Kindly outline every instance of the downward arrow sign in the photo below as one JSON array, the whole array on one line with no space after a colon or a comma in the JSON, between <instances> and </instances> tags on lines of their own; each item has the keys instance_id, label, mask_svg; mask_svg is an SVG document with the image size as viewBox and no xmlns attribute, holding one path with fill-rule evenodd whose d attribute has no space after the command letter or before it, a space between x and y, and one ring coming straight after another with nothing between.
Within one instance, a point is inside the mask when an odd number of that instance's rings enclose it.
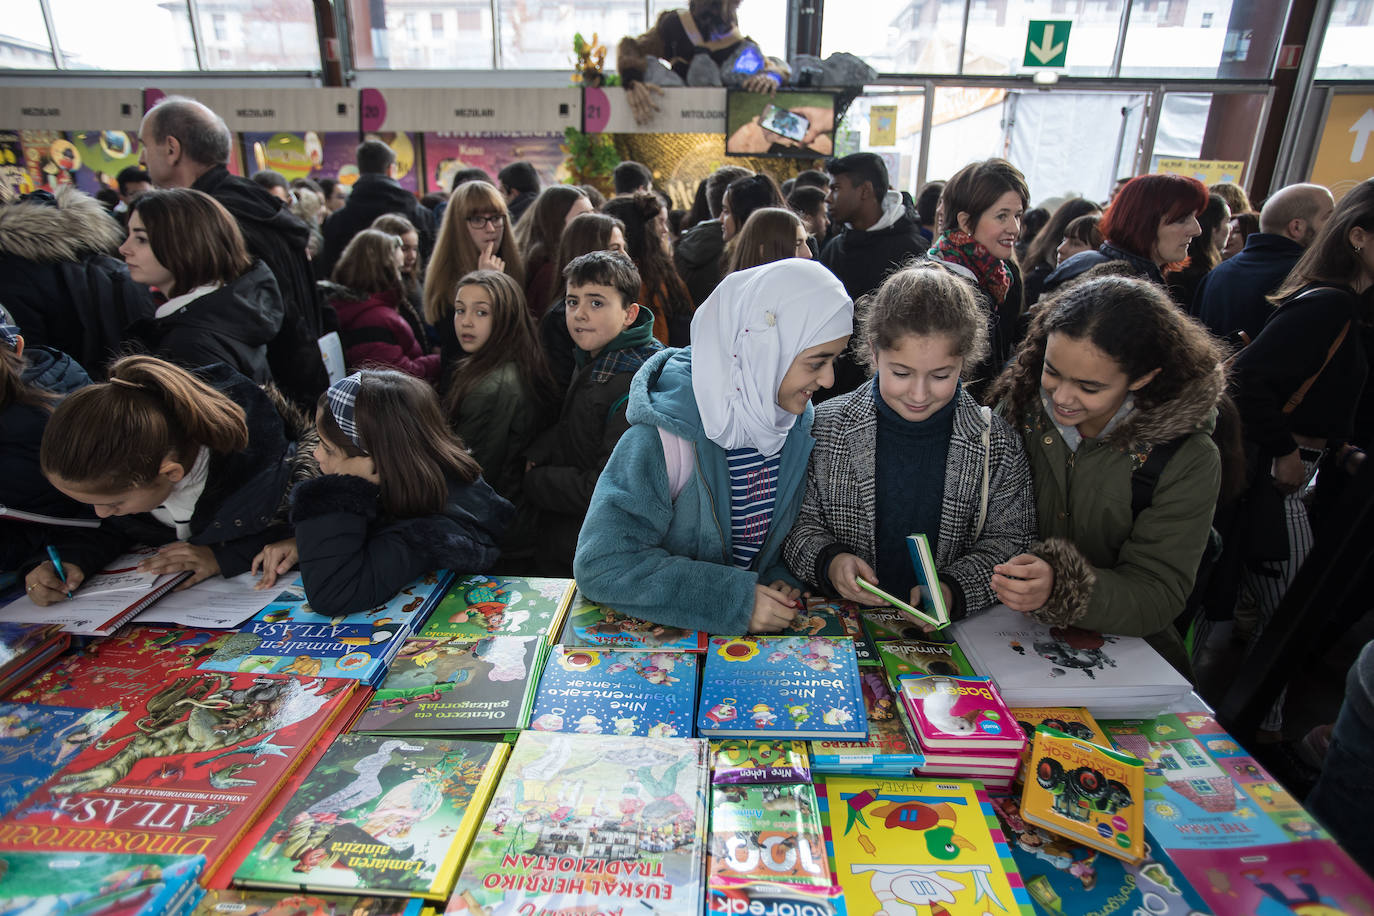
<instances>
[{"instance_id":1,"label":"downward arrow sign","mask_svg":"<svg viewBox=\"0 0 1374 916\"><path fill-rule=\"evenodd\" d=\"M1350 158L1350 163L1359 163L1364 157L1371 132L1374 132L1374 108L1366 110L1348 131L1357 135L1355 140Z\"/></svg>"},{"instance_id":2,"label":"downward arrow sign","mask_svg":"<svg viewBox=\"0 0 1374 916\"><path fill-rule=\"evenodd\" d=\"M1043 64L1062 54L1065 49L1065 43L1054 44L1055 29L1052 23L1045 27L1042 37L1042 42L1038 45L1033 42L1029 42L1028 49L1035 58Z\"/></svg>"}]
</instances>

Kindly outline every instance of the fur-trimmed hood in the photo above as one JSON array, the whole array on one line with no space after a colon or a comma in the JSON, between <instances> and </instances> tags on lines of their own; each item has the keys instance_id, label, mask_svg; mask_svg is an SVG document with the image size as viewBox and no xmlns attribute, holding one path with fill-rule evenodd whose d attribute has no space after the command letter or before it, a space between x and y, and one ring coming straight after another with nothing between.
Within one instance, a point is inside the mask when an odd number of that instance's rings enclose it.
<instances>
[{"instance_id":1,"label":"fur-trimmed hood","mask_svg":"<svg viewBox=\"0 0 1374 916\"><path fill-rule=\"evenodd\" d=\"M112 254L124 239L124 232L100 202L73 186L61 187L54 196L41 192L14 199L7 195L0 199L4 204L0 209L0 253L39 263L75 261L94 253Z\"/></svg>"}]
</instances>

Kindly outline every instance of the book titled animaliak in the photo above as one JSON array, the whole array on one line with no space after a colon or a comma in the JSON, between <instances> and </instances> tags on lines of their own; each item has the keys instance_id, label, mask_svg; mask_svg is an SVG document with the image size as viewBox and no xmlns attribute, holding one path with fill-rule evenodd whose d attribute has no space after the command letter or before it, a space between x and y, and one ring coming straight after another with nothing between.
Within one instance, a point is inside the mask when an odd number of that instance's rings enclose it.
<instances>
[{"instance_id":1,"label":"book titled animaliak","mask_svg":"<svg viewBox=\"0 0 1374 916\"><path fill-rule=\"evenodd\" d=\"M1134 756L1096 745L1041 725L1037 730L1032 748L1033 769L1027 779L1021 802L1023 820L1133 864L1144 859L1144 763Z\"/></svg>"},{"instance_id":2,"label":"book titled animaliak","mask_svg":"<svg viewBox=\"0 0 1374 916\"><path fill-rule=\"evenodd\" d=\"M909 535L906 540L918 584L919 606L910 603L899 596L895 596L860 578L856 580L861 588L908 615L937 629L947 626L950 621L928 537L920 533Z\"/></svg>"}]
</instances>

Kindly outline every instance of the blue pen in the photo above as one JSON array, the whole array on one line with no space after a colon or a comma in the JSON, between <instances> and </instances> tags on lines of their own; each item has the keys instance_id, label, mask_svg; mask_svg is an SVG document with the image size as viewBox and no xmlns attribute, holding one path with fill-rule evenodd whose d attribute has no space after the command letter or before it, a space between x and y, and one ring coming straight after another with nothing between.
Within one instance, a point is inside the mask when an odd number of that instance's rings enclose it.
<instances>
[{"instance_id":1,"label":"blue pen","mask_svg":"<svg viewBox=\"0 0 1374 916\"><path fill-rule=\"evenodd\" d=\"M47 546L47 552L54 566L57 573L63 584L67 584L67 579L60 556L54 546ZM66 593L68 598L72 597L72 593L70 590Z\"/></svg>"}]
</instances>

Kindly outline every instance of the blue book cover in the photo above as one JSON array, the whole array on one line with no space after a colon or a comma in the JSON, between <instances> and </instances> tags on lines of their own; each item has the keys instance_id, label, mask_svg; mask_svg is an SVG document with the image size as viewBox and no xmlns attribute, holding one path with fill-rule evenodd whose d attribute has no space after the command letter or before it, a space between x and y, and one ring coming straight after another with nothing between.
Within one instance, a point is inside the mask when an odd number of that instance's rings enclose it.
<instances>
[{"instance_id":1,"label":"blue book cover","mask_svg":"<svg viewBox=\"0 0 1374 916\"><path fill-rule=\"evenodd\" d=\"M15 703L0 704L0 817L8 813L94 740L99 738L123 716L122 712L105 708L92 709Z\"/></svg>"},{"instance_id":2,"label":"blue book cover","mask_svg":"<svg viewBox=\"0 0 1374 916\"><path fill-rule=\"evenodd\" d=\"M810 747L813 768L816 772L857 775L883 773L911 776L926 760L912 734L902 702L892 691L880 668L861 668L862 693L869 729L867 741L812 741Z\"/></svg>"},{"instance_id":3,"label":"blue book cover","mask_svg":"<svg viewBox=\"0 0 1374 916\"><path fill-rule=\"evenodd\" d=\"M683 652L625 652L557 645L550 652L532 710L530 724L531 730L593 734L631 735L654 738L691 737L698 668L698 656Z\"/></svg>"},{"instance_id":4,"label":"blue book cover","mask_svg":"<svg viewBox=\"0 0 1374 916\"><path fill-rule=\"evenodd\" d=\"M200 670L251 673L272 673L349 678L375 687L385 676L387 668L406 638L417 628L440 599L453 575L442 569L411 582L386 604L346 615L326 616L314 611L297 577L276 599L227 638L211 657L200 664Z\"/></svg>"},{"instance_id":5,"label":"blue book cover","mask_svg":"<svg viewBox=\"0 0 1374 916\"><path fill-rule=\"evenodd\" d=\"M68 852L57 854L30 852L0 852L0 912L32 914L77 914L84 916L162 916L191 898L186 889L193 887L206 862L204 855L120 854Z\"/></svg>"},{"instance_id":6,"label":"blue book cover","mask_svg":"<svg viewBox=\"0 0 1374 916\"><path fill-rule=\"evenodd\" d=\"M850 741L865 741L869 735L855 649L851 638L811 637L711 637L706 653L697 729L702 737L774 737Z\"/></svg>"}]
</instances>

